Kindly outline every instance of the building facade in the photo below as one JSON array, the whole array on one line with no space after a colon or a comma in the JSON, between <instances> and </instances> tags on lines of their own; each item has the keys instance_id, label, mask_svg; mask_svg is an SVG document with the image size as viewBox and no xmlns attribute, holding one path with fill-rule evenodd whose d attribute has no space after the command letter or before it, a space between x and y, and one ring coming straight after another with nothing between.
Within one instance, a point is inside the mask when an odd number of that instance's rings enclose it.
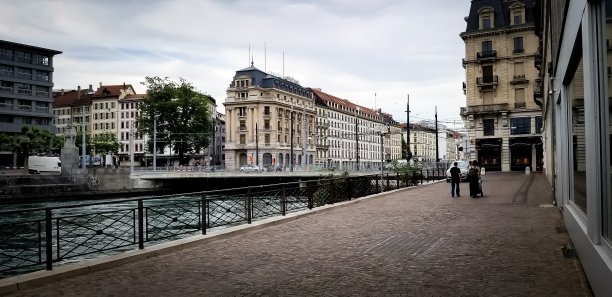
<instances>
[{"instance_id":1,"label":"building facade","mask_svg":"<svg viewBox=\"0 0 612 297\"><path fill-rule=\"evenodd\" d=\"M52 92L53 84L53 58L62 52L54 50L23 44L0 40L0 133L6 133L10 135L21 133L22 126L34 127L54 133L52 108L53 100ZM16 165L16 156L11 152L0 152L0 164L7 165Z\"/></svg>"},{"instance_id":2,"label":"building facade","mask_svg":"<svg viewBox=\"0 0 612 297\"><path fill-rule=\"evenodd\" d=\"M237 71L227 90L227 97L225 102L226 118L226 127L225 164L228 169L235 170L246 164L252 164L266 167L276 170L294 170L297 166L301 169L313 164L316 153L315 143L311 136L315 131L315 101L310 90L302 86L295 80L287 77L283 78L262 71L251 65L250 67Z\"/></svg>"},{"instance_id":3,"label":"building facade","mask_svg":"<svg viewBox=\"0 0 612 297\"><path fill-rule=\"evenodd\" d=\"M311 89L314 96L320 104L323 115L319 120L325 128L325 136L328 142L328 148L326 152L326 166L335 169L357 171L378 170L388 162L393 154L397 155L399 145L394 148L400 136L391 134L392 130L397 132L397 124L388 115L384 115L380 110L375 110L355 104L348 100L339 98L324 92L319 89Z\"/></svg>"},{"instance_id":4,"label":"building facade","mask_svg":"<svg viewBox=\"0 0 612 297\"><path fill-rule=\"evenodd\" d=\"M533 91L543 109L543 140L545 148L545 172L554 189L555 203L562 211L564 221L595 296L612 296L612 212L612 83L611 79L612 55L612 0L536 0L536 32L541 36L537 62L541 87Z\"/></svg>"},{"instance_id":5,"label":"building facade","mask_svg":"<svg viewBox=\"0 0 612 297\"><path fill-rule=\"evenodd\" d=\"M533 170L542 170L543 162L543 152L540 131L542 124L541 109L534 100L533 91L538 83L537 70L534 65L538 47L538 39L534 30L534 12L533 1L523 0L472 0L469 15L466 19L466 31L460 34L465 44L465 56L462 64L466 70L466 80L463 84L467 106L461 109L461 115L466 124L471 144L475 149L475 159L488 170L524 170L527 166Z\"/></svg>"}]
</instances>

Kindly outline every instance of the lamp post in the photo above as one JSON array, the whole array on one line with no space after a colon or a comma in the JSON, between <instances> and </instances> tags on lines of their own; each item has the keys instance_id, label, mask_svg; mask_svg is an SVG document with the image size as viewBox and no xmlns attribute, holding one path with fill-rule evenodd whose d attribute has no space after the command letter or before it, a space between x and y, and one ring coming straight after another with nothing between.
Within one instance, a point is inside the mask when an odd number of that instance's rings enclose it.
<instances>
[{"instance_id":1,"label":"lamp post","mask_svg":"<svg viewBox=\"0 0 612 297\"><path fill-rule=\"evenodd\" d=\"M290 165L290 172L293 172L294 170L293 165L294 153L293 149L294 149L293 143L294 117L293 110L291 111L290 122L290 146L290 161L289 159Z\"/></svg>"},{"instance_id":2,"label":"lamp post","mask_svg":"<svg viewBox=\"0 0 612 297\"><path fill-rule=\"evenodd\" d=\"M156 159L157 155L156 138L157 133L156 124L156 118L154 115L153 120L153 142L153 161L152 159L153 166L153 171L156 172Z\"/></svg>"},{"instance_id":3,"label":"lamp post","mask_svg":"<svg viewBox=\"0 0 612 297\"><path fill-rule=\"evenodd\" d=\"M86 170L86 124L85 109L85 105L83 105L82 108L82 168Z\"/></svg>"},{"instance_id":4,"label":"lamp post","mask_svg":"<svg viewBox=\"0 0 612 297\"><path fill-rule=\"evenodd\" d=\"M409 116L410 111L409 106L409 94L407 94L407 111L406 109L407 117L407 123L406 121L407 127L407 138L406 143L407 141L406 159L407 163L409 162L411 157L410 144L410 135Z\"/></svg>"},{"instance_id":5,"label":"lamp post","mask_svg":"<svg viewBox=\"0 0 612 297\"><path fill-rule=\"evenodd\" d=\"M256 151L256 165L259 166L259 157L258 140L258 124L256 121L255 126L255 133Z\"/></svg>"},{"instance_id":6,"label":"lamp post","mask_svg":"<svg viewBox=\"0 0 612 297\"><path fill-rule=\"evenodd\" d=\"M134 122L130 120L129 144L130 158L130 174L133 174L134 172L134 155L133 140L134 136L133 133L133 126Z\"/></svg>"}]
</instances>

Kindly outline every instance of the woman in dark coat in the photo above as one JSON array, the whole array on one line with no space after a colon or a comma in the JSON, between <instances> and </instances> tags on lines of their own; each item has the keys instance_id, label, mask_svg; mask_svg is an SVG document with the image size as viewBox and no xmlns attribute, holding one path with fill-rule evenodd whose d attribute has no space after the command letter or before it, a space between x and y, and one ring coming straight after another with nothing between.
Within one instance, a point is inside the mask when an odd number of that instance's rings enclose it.
<instances>
[{"instance_id":1,"label":"woman in dark coat","mask_svg":"<svg viewBox=\"0 0 612 297\"><path fill-rule=\"evenodd\" d=\"M470 197L476 198L478 194L481 194L480 186L479 182L480 176L480 169L478 165L478 160L473 160L475 161L470 162L470 166L468 168L468 177L470 193Z\"/></svg>"}]
</instances>

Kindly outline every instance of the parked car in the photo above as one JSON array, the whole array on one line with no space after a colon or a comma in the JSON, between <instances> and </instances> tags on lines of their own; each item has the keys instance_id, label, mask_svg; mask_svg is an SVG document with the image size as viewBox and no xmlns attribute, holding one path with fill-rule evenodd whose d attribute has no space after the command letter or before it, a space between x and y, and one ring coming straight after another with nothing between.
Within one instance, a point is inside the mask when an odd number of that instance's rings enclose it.
<instances>
[{"instance_id":1,"label":"parked car","mask_svg":"<svg viewBox=\"0 0 612 297\"><path fill-rule=\"evenodd\" d=\"M258 166L251 164L247 164L240 167L240 172L261 172L264 170Z\"/></svg>"},{"instance_id":2,"label":"parked car","mask_svg":"<svg viewBox=\"0 0 612 297\"><path fill-rule=\"evenodd\" d=\"M463 181L467 181L467 174L469 163L468 161L457 161L458 165L457 166L461 171L460 176L460 180ZM450 169L454 166L454 162L452 162L446 172L446 181L450 183L451 182L451 178Z\"/></svg>"}]
</instances>

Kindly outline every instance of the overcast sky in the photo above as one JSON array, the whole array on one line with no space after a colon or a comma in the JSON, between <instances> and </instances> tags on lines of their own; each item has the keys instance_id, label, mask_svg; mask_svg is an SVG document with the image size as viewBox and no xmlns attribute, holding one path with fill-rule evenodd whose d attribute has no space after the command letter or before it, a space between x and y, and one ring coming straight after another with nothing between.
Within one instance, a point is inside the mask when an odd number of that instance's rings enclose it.
<instances>
[{"instance_id":1,"label":"overcast sky","mask_svg":"<svg viewBox=\"0 0 612 297\"><path fill-rule=\"evenodd\" d=\"M461 60L465 51L459 35L466 28L464 18L469 12L470 0L437 0L431 1L409 0L333 0L329 1L235 0L218 1L204 0L1 0L0 17L0 39L58 50L64 52L54 58L54 88L75 89L80 86L129 83L141 94L147 89L139 83L147 76L167 77L176 81L181 77L194 84L197 89L214 97L223 113L226 90L236 71L249 66L249 46L256 68L283 75L283 51L284 55L284 74L298 80L302 86L320 88L327 93L371 108L378 107L402 123L406 121L406 96L410 94L411 122L434 118L434 106L438 107L438 120L460 123L459 107L466 105L460 84L465 80Z\"/></svg>"}]
</instances>

